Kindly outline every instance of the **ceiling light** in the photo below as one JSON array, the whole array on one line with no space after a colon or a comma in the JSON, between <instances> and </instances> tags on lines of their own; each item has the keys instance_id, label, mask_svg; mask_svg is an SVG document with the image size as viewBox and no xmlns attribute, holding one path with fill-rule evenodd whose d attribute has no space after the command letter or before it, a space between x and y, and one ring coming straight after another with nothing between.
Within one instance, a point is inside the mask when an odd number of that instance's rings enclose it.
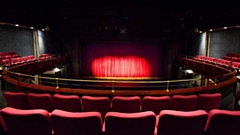
<instances>
[{"instance_id":1,"label":"ceiling light","mask_svg":"<svg viewBox=\"0 0 240 135\"><path fill-rule=\"evenodd\" d=\"M16 27L20 26L18 25L20 24L15 24Z\"/></svg>"}]
</instances>

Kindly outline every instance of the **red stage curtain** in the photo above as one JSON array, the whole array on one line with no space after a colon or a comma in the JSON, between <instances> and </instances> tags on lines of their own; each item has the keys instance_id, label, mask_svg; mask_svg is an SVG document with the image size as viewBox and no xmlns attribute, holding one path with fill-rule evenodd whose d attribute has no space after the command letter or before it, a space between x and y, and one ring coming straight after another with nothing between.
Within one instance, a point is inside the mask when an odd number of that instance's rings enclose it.
<instances>
[{"instance_id":1,"label":"red stage curtain","mask_svg":"<svg viewBox=\"0 0 240 135\"><path fill-rule=\"evenodd\" d=\"M105 43L100 43L91 42L83 44L82 51L81 57L82 59L81 63L82 73L83 77L117 77L130 78L153 77L162 77L163 71L163 50L161 45L154 43L109 43L111 42Z\"/></svg>"},{"instance_id":2,"label":"red stage curtain","mask_svg":"<svg viewBox=\"0 0 240 135\"><path fill-rule=\"evenodd\" d=\"M147 60L143 58L134 56L125 56L121 57L113 56L107 56L99 58L98 58L93 61L92 66L92 71L94 76L97 77L122 77L126 78L145 77L149 77L150 75L150 69L149 64Z\"/></svg>"}]
</instances>

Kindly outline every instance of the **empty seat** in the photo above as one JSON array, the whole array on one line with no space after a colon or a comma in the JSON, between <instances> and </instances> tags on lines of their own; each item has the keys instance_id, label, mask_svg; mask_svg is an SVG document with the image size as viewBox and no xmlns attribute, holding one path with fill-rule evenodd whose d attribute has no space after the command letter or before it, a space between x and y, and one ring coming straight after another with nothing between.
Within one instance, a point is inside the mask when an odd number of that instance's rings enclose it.
<instances>
[{"instance_id":1,"label":"empty seat","mask_svg":"<svg viewBox=\"0 0 240 135\"><path fill-rule=\"evenodd\" d=\"M205 129L206 134L209 135L239 135L240 133L240 127L239 129L240 121L240 111L224 110L214 109L209 112L209 115Z\"/></svg>"},{"instance_id":2,"label":"empty seat","mask_svg":"<svg viewBox=\"0 0 240 135\"><path fill-rule=\"evenodd\" d=\"M161 110L169 109L170 108L171 98L168 96L156 96L158 97L150 96L146 96L143 98L142 107L142 111L153 111L157 116Z\"/></svg>"},{"instance_id":3,"label":"empty seat","mask_svg":"<svg viewBox=\"0 0 240 135\"><path fill-rule=\"evenodd\" d=\"M238 92L234 94L234 110L240 110L240 92Z\"/></svg>"},{"instance_id":4,"label":"empty seat","mask_svg":"<svg viewBox=\"0 0 240 135\"><path fill-rule=\"evenodd\" d=\"M138 96L125 97L121 96L114 96L112 99L112 111L119 112L131 113L135 112L139 112L141 108L141 98Z\"/></svg>"},{"instance_id":5,"label":"empty seat","mask_svg":"<svg viewBox=\"0 0 240 135\"><path fill-rule=\"evenodd\" d=\"M213 109L218 109L219 107L219 106L221 99L222 95L219 93L215 93L213 94L199 94L198 96L197 109L200 110L206 110L204 111L208 112Z\"/></svg>"},{"instance_id":6,"label":"empty seat","mask_svg":"<svg viewBox=\"0 0 240 135\"><path fill-rule=\"evenodd\" d=\"M55 109L64 110L64 111L77 112L81 111L81 108L80 97L76 95L68 95L54 94L53 96L55 107Z\"/></svg>"},{"instance_id":7,"label":"empty seat","mask_svg":"<svg viewBox=\"0 0 240 135\"><path fill-rule=\"evenodd\" d=\"M28 93L27 96L30 106L33 109L44 109L48 111L48 112L52 112L54 108L54 101L52 95L48 94L42 94L32 93Z\"/></svg>"},{"instance_id":8,"label":"empty seat","mask_svg":"<svg viewBox=\"0 0 240 135\"><path fill-rule=\"evenodd\" d=\"M103 131L107 134L106 135L154 135L156 116L152 111L144 111L146 112L128 113L112 112L108 112L105 117L105 122L103 127Z\"/></svg>"},{"instance_id":9,"label":"empty seat","mask_svg":"<svg viewBox=\"0 0 240 135\"><path fill-rule=\"evenodd\" d=\"M5 135L6 133L6 127L1 115L0 116L0 135ZM1 111L1 110L0 109L0 111Z\"/></svg>"},{"instance_id":10,"label":"empty seat","mask_svg":"<svg viewBox=\"0 0 240 135\"><path fill-rule=\"evenodd\" d=\"M102 133L102 121L101 114L98 112L70 112L59 110L54 110L51 115L51 119L54 132L54 135L101 135Z\"/></svg>"},{"instance_id":11,"label":"empty seat","mask_svg":"<svg viewBox=\"0 0 240 135\"><path fill-rule=\"evenodd\" d=\"M157 134L160 135L204 135L204 130L205 126L208 116L207 112L203 111L204 110L188 111L184 111L166 110L162 110L159 115L156 126L157 126Z\"/></svg>"},{"instance_id":12,"label":"empty seat","mask_svg":"<svg viewBox=\"0 0 240 135\"><path fill-rule=\"evenodd\" d=\"M8 108L9 107L12 107L18 109L28 109L30 108L29 105L27 97L27 94L24 92L16 92L6 91L5 93L4 91L4 96L7 103Z\"/></svg>"},{"instance_id":13,"label":"empty seat","mask_svg":"<svg viewBox=\"0 0 240 135\"><path fill-rule=\"evenodd\" d=\"M49 114L46 110L39 109L33 110L25 110L17 109L9 107L5 107L7 108L2 109L0 113L1 113L2 117L7 128L7 135L52 135L52 131L51 126Z\"/></svg>"},{"instance_id":14,"label":"empty seat","mask_svg":"<svg viewBox=\"0 0 240 135\"><path fill-rule=\"evenodd\" d=\"M109 111L110 111L110 106L111 102L109 98L110 97L101 97L87 96L83 96L81 97L82 111L95 111L100 112L103 118L104 118L105 114Z\"/></svg>"},{"instance_id":15,"label":"empty seat","mask_svg":"<svg viewBox=\"0 0 240 135\"><path fill-rule=\"evenodd\" d=\"M196 95L173 95L171 99L171 107L169 107L173 110L184 111L193 111L195 110L198 98Z\"/></svg>"}]
</instances>

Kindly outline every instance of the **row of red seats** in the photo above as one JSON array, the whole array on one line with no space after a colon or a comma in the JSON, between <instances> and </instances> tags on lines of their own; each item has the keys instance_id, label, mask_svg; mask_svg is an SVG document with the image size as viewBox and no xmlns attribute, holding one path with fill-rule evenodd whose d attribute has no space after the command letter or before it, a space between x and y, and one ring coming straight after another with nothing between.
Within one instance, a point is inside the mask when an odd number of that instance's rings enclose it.
<instances>
[{"instance_id":1,"label":"row of red seats","mask_svg":"<svg viewBox=\"0 0 240 135\"><path fill-rule=\"evenodd\" d=\"M213 109L218 109L221 98L221 94L219 93L210 94L186 95L173 95L172 97L168 96L144 96L142 100L139 96L115 96L111 99L105 96L100 97L94 96L89 96L83 95L85 96L80 97L76 95L67 95L55 94L53 95L44 93L44 94L29 93L21 92L14 92L6 91L4 94L8 107L12 107L20 109L44 109L51 113L55 109L57 109L74 112L87 111L96 111L100 112L103 116L110 111L130 113L144 111L153 111L156 115L162 110L169 109L181 111L185 111L204 110L208 112Z\"/></svg>"},{"instance_id":2,"label":"row of red seats","mask_svg":"<svg viewBox=\"0 0 240 135\"><path fill-rule=\"evenodd\" d=\"M224 59L236 62L240 62L240 54L238 54L228 53L227 55L222 58Z\"/></svg>"},{"instance_id":3,"label":"row of red seats","mask_svg":"<svg viewBox=\"0 0 240 135\"><path fill-rule=\"evenodd\" d=\"M38 60L32 55L28 56L26 56L20 57L21 56L18 57L6 58L1 61L3 62L1 62L4 67L8 67L16 65L30 62Z\"/></svg>"},{"instance_id":4,"label":"row of red seats","mask_svg":"<svg viewBox=\"0 0 240 135\"><path fill-rule=\"evenodd\" d=\"M240 131L239 124L240 126L240 111L223 110L215 109L212 110L208 113L203 110L187 111L163 110L156 116L152 111L148 111L133 113L108 112L104 118L103 118L99 112L71 112L59 110L55 110L51 113L48 112L42 109L24 110L7 107L0 110L0 129L2 129L2 134L13 135L239 135Z\"/></svg>"},{"instance_id":5,"label":"row of red seats","mask_svg":"<svg viewBox=\"0 0 240 135\"><path fill-rule=\"evenodd\" d=\"M16 55L16 53L14 52L0 52L0 58L4 58L9 55Z\"/></svg>"},{"instance_id":6,"label":"row of red seats","mask_svg":"<svg viewBox=\"0 0 240 135\"><path fill-rule=\"evenodd\" d=\"M237 70L240 68L240 62L233 61L224 59L211 57L199 55L198 54L195 58L195 59L200 61L207 62L221 66L227 67L227 68L231 67L232 69Z\"/></svg>"},{"instance_id":7,"label":"row of red seats","mask_svg":"<svg viewBox=\"0 0 240 135\"><path fill-rule=\"evenodd\" d=\"M5 57L1 59L0 63L5 67L15 66L16 65L30 62L40 60L50 59L52 58L51 54L40 54L39 58L37 60L33 55L25 56L21 57L17 55L14 55L10 57Z\"/></svg>"},{"instance_id":8,"label":"row of red seats","mask_svg":"<svg viewBox=\"0 0 240 135\"><path fill-rule=\"evenodd\" d=\"M51 59L52 58L51 54L47 53L48 54L40 54L39 56L39 60Z\"/></svg>"}]
</instances>

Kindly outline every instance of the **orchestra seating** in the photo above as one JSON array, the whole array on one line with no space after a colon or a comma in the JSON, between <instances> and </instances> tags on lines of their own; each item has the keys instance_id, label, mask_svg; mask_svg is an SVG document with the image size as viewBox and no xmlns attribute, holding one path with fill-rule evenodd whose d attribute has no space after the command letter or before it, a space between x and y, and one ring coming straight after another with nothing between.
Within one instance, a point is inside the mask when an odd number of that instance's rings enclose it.
<instances>
[{"instance_id":1,"label":"orchestra seating","mask_svg":"<svg viewBox=\"0 0 240 135\"><path fill-rule=\"evenodd\" d=\"M220 103L221 97L221 93L205 94L178 95L168 96L145 96L141 98L140 96L113 96L112 98L105 96L90 96L85 95L81 96L75 95L53 94L44 93L22 92L15 92L7 91L3 93L7 103L7 107L12 107L18 109L43 109L51 112L56 109L73 112L82 112L95 111L100 112L103 117L106 113L110 111L127 113L131 113L145 111L153 111L157 115L162 110L192 111L197 110L204 110L208 112L213 109L218 109Z\"/></svg>"},{"instance_id":2,"label":"orchestra seating","mask_svg":"<svg viewBox=\"0 0 240 135\"><path fill-rule=\"evenodd\" d=\"M238 135L240 131L238 127L240 123L240 111L213 109L209 113L203 110L185 111L167 110L163 110L157 115L152 111L146 111L130 113L116 112L111 111L106 113L105 117L103 119L100 112L95 111L85 112L72 112L55 109L51 113L43 109L31 109L25 110L8 107L4 107L0 112L0 131L1 135L39 135L75 135L79 134L84 135L131 135L135 134L140 135L211 135L222 134Z\"/></svg>"}]
</instances>

